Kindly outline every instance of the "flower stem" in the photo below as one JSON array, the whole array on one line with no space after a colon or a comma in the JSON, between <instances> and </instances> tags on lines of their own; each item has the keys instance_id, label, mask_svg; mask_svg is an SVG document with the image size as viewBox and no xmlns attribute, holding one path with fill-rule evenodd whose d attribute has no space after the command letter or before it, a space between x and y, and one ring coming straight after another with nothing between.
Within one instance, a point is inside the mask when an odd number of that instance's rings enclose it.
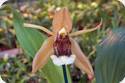
<instances>
[{"instance_id":1,"label":"flower stem","mask_svg":"<svg viewBox=\"0 0 125 83\"><path fill-rule=\"evenodd\" d=\"M62 65L64 78L65 83L68 83L67 73L66 69L66 65Z\"/></svg>"}]
</instances>

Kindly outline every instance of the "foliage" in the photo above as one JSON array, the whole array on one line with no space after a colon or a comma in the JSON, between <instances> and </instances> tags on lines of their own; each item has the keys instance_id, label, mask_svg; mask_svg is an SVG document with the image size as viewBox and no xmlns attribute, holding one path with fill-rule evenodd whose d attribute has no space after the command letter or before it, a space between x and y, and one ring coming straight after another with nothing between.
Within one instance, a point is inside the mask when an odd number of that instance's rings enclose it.
<instances>
[{"instance_id":1,"label":"foliage","mask_svg":"<svg viewBox=\"0 0 125 83\"><path fill-rule=\"evenodd\" d=\"M97 53L98 55L95 62L95 68L96 82L99 83L119 83L125 76L125 62L124 64L125 56L125 50L124 52L125 46L125 29L123 28L119 28L121 29L117 29L110 33L103 41L98 47Z\"/></svg>"}]
</instances>

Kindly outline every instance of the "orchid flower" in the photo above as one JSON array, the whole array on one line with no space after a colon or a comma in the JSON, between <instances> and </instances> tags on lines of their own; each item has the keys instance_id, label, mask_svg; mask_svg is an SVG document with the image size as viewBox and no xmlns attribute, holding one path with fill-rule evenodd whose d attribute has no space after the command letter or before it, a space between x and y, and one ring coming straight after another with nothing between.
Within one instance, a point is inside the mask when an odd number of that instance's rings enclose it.
<instances>
[{"instance_id":1,"label":"orchid flower","mask_svg":"<svg viewBox=\"0 0 125 83\"><path fill-rule=\"evenodd\" d=\"M41 68L45 67L44 66L47 62L49 58L51 58L54 64L58 66L71 64L73 63L82 71L87 73L89 79L92 79L94 76L93 70L91 65L88 59L84 53L83 53L78 44L72 37L75 36L81 35L81 34L89 32L96 30L101 27L102 23L102 20L101 23L99 25L94 28L85 30L78 31L76 32L72 32L71 34L72 27L72 23L69 12L67 8L64 8L56 10L54 16L53 15L52 31L50 31L47 29L41 26L36 25L32 24L24 23L25 28L26 27L30 27L33 28L40 29L45 32L52 36L45 40L43 44L39 50L36 54L34 60L33 58L32 68L32 72L34 73Z\"/></svg>"},{"instance_id":2,"label":"orchid flower","mask_svg":"<svg viewBox=\"0 0 125 83\"><path fill-rule=\"evenodd\" d=\"M4 3L8 0L0 0L0 9L2 7L3 3Z\"/></svg>"}]
</instances>

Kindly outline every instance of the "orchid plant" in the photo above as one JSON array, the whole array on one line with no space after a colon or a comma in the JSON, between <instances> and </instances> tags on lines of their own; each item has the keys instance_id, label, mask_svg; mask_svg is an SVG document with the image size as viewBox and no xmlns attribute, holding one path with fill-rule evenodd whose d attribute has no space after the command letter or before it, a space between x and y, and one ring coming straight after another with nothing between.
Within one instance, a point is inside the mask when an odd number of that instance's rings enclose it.
<instances>
[{"instance_id":1,"label":"orchid plant","mask_svg":"<svg viewBox=\"0 0 125 83\"><path fill-rule=\"evenodd\" d=\"M44 66L47 62L49 58L50 57L55 65L59 66L64 65L68 65L74 63L75 63L76 67L77 67L82 71L87 73L89 79L91 80L94 76L93 70L91 65L88 59L84 53L81 50L79 46L76 41L71 37L76 36L83 34L84 33L85 33L97 30L98 29L99 29L102 24L102 20L101 23L99 25L94 28L85 30L81 30L76 32L72 32L71 34L72 27L72 23L71 19L70 14L67 8L62 8L58 9L57 9L54 14L53 19L52 27L52 31L50 31L47 29L41 26L36 25L32 24L25 23L24 25L25 27L29 27L39 29L45 32L51 36L46 39L43 44L39 50L36 54L33 60L32 67L32 72L34 73L41 68L45 67Z\"/></svg>"}]
</instances>

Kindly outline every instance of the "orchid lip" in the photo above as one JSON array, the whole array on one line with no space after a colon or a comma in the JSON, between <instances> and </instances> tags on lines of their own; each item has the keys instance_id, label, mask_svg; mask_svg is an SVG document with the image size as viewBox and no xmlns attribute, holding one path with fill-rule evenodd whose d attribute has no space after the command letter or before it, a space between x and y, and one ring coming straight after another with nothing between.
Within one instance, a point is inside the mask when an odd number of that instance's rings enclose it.
<instances>
[{"instance_id":1,"label":"orchid lip","mask_svg":"<svg viewBox=\"0 0 125 83\"><path fill-rule=\"evenodd\" d=\"M64 36L59 34L57 34L56 39L53 44L54 51L54 55L56 55L58 57L63 55L68 56L70 56L72 54L71 49L71 43L68 35ZM62 31L63 33L63 30Z\"/></svg>"},{"instance_id":2,"label":"orchid lip","mask_svg":"<svg viewBox=\"0 0 125 83\"><path fill-rule=\"evenodd\" d=\"M66 32L65 28L63 28L59 31L59 35L58 33L55 41L53 45L54 51L54 55L52 55L50 56L54 64L58 66L71 64L74 63L75 59L75 55L72 55L71 48L71 43L68 35L62 35L67 33Z\"/></svg>"}]
</instances>

